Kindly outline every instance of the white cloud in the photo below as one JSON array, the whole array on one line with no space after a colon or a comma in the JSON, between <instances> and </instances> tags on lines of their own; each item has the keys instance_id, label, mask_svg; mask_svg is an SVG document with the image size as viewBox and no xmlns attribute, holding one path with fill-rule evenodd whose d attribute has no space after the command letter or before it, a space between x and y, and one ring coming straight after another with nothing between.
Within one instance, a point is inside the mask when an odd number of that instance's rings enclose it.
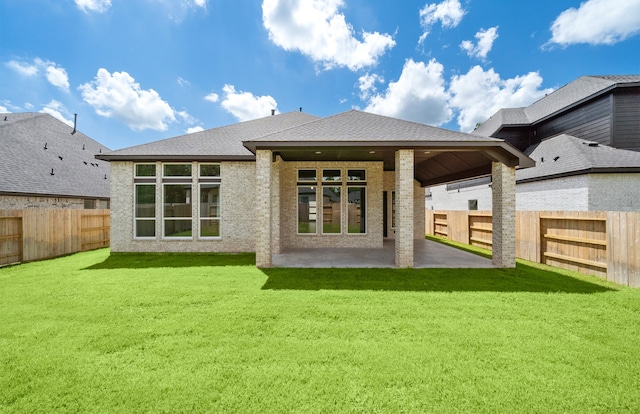
<instances>
[{"instance_id":1,"label":"white cloud","mask_svg":"<svg viewBox=\"0 0 640 414\"><path fill-rule=\"evenodd\" d=\"M189 86L190 84L190 82L189 81L184 79L181 77L180 76L177 80L177 82L180 86L184 87L185 86Z\"/></svg>"},{"instance_id":2,"label":"white cloud","mask_svg":"<svg viewBox=\"0 0 640 414\"><path fill-rule=\"evenodd\" d=\"M28 76L28 77L37 75L38 71L38 66L19 62L12 60L13 61L6 62L5 65L18 73L23 76Z\"/></svg>"},{"instance_id":3,"label":"white cloud","mask_svg":"<svg viewBox=\"0 0 640 414\"><path fill-rule=\"evenodd\" d=\"M196 127L191 127L186 130L186 134L190 134L198 132L204 131L204 128L200 126L194 126Z\"/></svg>"},{"instance_id":4,"label":"white cloud","mask_svg":"<svg viewBox=\"0 0 640 414\"><path fill-rule=\"evenodd\" d=\"M467 52L470 57L476 57L482 59L486 59L488 53L492 48L494 42L498 37L497 31L498 27L497 25L486 30L482 29L475 34L475 38L479 41L474 45L472 41L466 40L461 43L460 47Z\"/></svg>"},{"instance_id":5,"label":"white cloud","mask_svg":"<svg viewBox=\"0 0 640 414\"><path fill-rule=\"evenodd\" d=\"M46 76L48 81L53 85L64 91L69 92L69 84L68 77L67 73L65 69L61 67L57 67L52 64L46 67Z\"/></svg>"},{"instance_id":6,"label":"white cloud","mask_svg":"<svg viewBox=\"0 0 640 414\"><path fill-rule=\"evenodd\" d=\"M225 96L221 103L222 107L237 118L240 122L264 117L270 115L272 110L277 110L277 102L272 96L255 96L250 92L236 91L234 86L226 84L223 88Z\"/></svg>"},{"instance_id":7,"label":"white cloud","mask_svg":"<svg viewBox=\"0 0 640 414\"><path fill-rule=\"evenodd\" d=\"M420 11L420 22L424 32L419 41L421 43L426 39L433 25L440 21L443 28L454 28L459 24L466 12L463 8L459 0L444 0L443 2L439 3L426 4Z\"/></svg>"},{"instance_id":8,"label":"white cloud","mask_svg":"<svg viewBox=\"0 0 640 414\"><path fill-rule=\"evenodd\" d=\"M198 7L205 8L206 8L208 0L193 0L193 4Z\"/></svg>"},{"instance_id":9,"label":"white cloud","mask_svg":"<svg viewBox=\"0 0 640 414\"><path fill-rule=\"evenodd\" d=\"M452 96L449 102L451 106L458 110L457 121L462 131L471 132L479 122L483 122L501 108L525 107L552 91L552 89L540 89L543 79L537 72L531 72L525 75L503 80L493 69L485 71L479 66L475 66L466 74L452 77L449 90Z\"/></svg>"},{"instance_id":10,"label":"white cloud","mask_svg":"<svg viewBox=\"0 0 640 414\"><path fill-rule=\"evenodd\" d=\"M211 93L204 97L204 99L207 100L207 101L215 103L219 101L219 95L215 93Z\"/></svg>"},{"instance_id":11,"label":"white cloud","mask_svg":"<svg viewBox=\"0 0 640 414\"><path fill-rule=\"evenodd\" d=\"M50 61L46 61L40 58L35 58L32 64L24 62L12 61L6 62L5 65L21 75L29 77L36 76L42 69L49 83L66 92L69 92L69 84L67 72L64 68L59 66L54 62Z\"/></svg>"},{"instance_id":12,"label":"white cloud","mask_svg":"<svg viewBox=\"0 0 640 414\"><path fill-rule=\"evenodd\" d=\"M384 78L377 74L369 74L367 73L359 78L358 81L359 81L360 97L362 100L366 100L370 95L377 92L376 82L384 83Z\"/></svg>"},{"instance_id":13,"label":"white cloud","mask_svg":"<svg viewBox=\"0 0 640 414\"><path fill-rule=\"evenodd\" d=\"M362 41L356 38L353 27L347 23L344 14L339 13L339 9L344 5L343 0L264 0L262 6L264 27L268 30L270 39L277 45L288 51L297 51L309 57L314 61L322 64L325 70L331 69L335 67L346 67L353 71L375 65L382 54L387 50L395 46L395 42L389 34L361 31Z\"/></svg>"},{"instance_id":14,"label":"white cloud","mask_svg":"<svg viewBox=\"0 0 640 414\"><path fill-rule=\"evenodd\" d=\"M111 6L111 0L75 0L77 7L84 12L87 13L91 11L99 13L103 13L107 11Z\"/></svg>"},{"instance_id":15,"label":"white cloud","mask_svg":"<svg viewBox=\"0 0 640 414\"><path fill-rule=\"evenodd\" d=\"M549 42L565 46L573 44L583 43L595 45L600 44L614 44L640 32L640 0L589 0L580 4L578 9L570 8L562 12L551 25L552 37Z\"/></svg>"},{"instance_id":16,"label":"white cloud","mask_svg":"<svg viewBox=\"0 0 640 414\"><path fill-rule=\"evenodd\" d=\"M125 123L133 130L142 130L146 129L161 130L167 130L167 122L176 121L175 113L168 103L162 99L154 89L143 90L127 72L115 72L111 75L105 68L100 68L94 80L79 86L84 101L93 106L97 114L106 117L114 118Z\"/></svg>"},{"instance_id":17,"label":"white cloud","mask_svg":"<svg viewBox=\"0 0 640 414\"><path fill-rule=\"evenodd\" d=\"M10 113L9 109L7 107L0 105L0 113Z\"/></svg>"},{"instance_id":18,"label":"white cloud","mask_svg":"<svg viewBox=\"0 0 640 414\"><path fill-rule=\"evenodd\" d=\"M427 64L409 59L405 63L402 73L397 82L390 82L385 93L375 95L371 97L365 111L432 125L441 125L451 119L452 112L448 104L449 95L445 88L443 74L443 65L433 59Z\"/></svg>"},{"instance_id":19,"label":"white cloud","mask_svg":"<svg viewBox=\"0 0 640 414\"><path fill-rule=\"evenodd\" d=\"M69 119L65 118L62 112L68 113L67 109L59 101L53 100L46 104L40 112L49 114L71 127L73 126L73 122Z\"/></svg>"}]
</instances>

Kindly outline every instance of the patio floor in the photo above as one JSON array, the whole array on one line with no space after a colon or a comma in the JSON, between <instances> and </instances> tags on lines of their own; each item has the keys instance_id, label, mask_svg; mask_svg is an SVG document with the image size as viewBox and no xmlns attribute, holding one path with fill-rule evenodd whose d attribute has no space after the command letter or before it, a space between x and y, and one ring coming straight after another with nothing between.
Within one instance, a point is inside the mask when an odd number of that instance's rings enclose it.
<instances>
[{"instance_id":1,"label":"patio floor","mask_svg":"<svg viewBox=\"0 0 640 414\"><path fill-rule=\"evenodd\" d=\"M280 254L273 255L272 260L273 267L323 268L331 267L342 268L368 268L395 267L395 240L384 240L382 248L371 249L367 248L292 248L286 249ZM414 241L414 268L494 268L492 260L426 239Z\"/></svg>"}]
</instances>

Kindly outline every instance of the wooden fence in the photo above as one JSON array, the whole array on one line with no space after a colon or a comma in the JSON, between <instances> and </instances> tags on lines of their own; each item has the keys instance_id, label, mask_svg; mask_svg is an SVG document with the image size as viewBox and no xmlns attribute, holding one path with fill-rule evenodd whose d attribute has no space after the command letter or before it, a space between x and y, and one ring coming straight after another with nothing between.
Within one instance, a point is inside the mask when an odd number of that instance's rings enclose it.
<instances>
[{"instance_id":1,"label":"wooden fence","mask_svg":"<svg viewBox=\"0 0 640 414\"><path fill-rule=\"evenodd\" d=\"M67 254L109 246L110 222L110 210L101 209L97 210L69 209L26 209L24 210L0 210L0 265L55 257Z\"/></svg>"},{"instance_id":2,"label":"wooden fence","mask_svg":"<svg viewBox=\"0 0 640 414\"><path fill-rule=\"evenodd\" d=\"M562 212L518 211L516 215L516 256L531 261L588 274L592 274L617 283L634 287L640 287L640 212ZM489 249L492 247L492 217L490 211L436 211L426 210L426 233L445 237L455 241Z\"/></svg>"}]
</instances>

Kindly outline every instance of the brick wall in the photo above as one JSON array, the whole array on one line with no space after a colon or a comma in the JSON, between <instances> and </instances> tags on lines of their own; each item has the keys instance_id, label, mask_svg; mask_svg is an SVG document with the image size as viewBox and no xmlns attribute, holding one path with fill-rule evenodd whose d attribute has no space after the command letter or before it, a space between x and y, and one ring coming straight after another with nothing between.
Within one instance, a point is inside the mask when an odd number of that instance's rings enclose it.
<instances>
[{"instance_id":1,"label":"brick wall","mask_svg":"<svg viewBox=\"0 0 640 414\"><path fill-rule=\"evenodd\" d=\"M32 208L71 209L84 209L84 199L80 198L52 197L28 196L0 195L0 210L19 210Z\"/></svg>"},{"instance_id":2,"label":"brick wall","mask_svg":"<svg viewBox=\"0 0 640 414\"><path fill-rule=\"evenodd\" d=\"M156 238L152 240L134 240L133 233L134 220L133 216L134 204L133 162L125 162L113 161L111 165L111 251L117 252L255 252L255 197L255 162L221 162L221 238L214 240L199 240L197 236L199 230L197 186L194 185L193 240L162 240L162 196L161 163L157 163L156 194ZM197 171L197 163L192 170ZM195 176L192 181L197 183Z\"/></svg>"}]
</instances>

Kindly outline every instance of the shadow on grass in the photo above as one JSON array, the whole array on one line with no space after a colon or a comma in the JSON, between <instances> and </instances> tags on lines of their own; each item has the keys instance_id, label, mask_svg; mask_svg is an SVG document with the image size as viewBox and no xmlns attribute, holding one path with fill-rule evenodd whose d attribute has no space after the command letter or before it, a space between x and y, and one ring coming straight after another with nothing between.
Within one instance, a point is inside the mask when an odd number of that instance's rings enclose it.
<instances>
[{"instance_id":1,"label":"shadow on grass","mask_svg":"<svg viewBox=\"0 0 640 414\"><path fill-rule=\"evenodd\" d=\"M261 289L267 290L364 290L446 292L514 292L573 293L588 294L605 292L613 289L550 271L542 270L519 263L515 269L433 269L348 268L330 268L326 269L308 268L279 268L261 269L268 279Z\"/></svg>"},{"instance_id":2,"label":"shadow on grass","mask_svg":"<svg viewBox=\"0 0 640 414\"><path fill-rule=\"evenodd\" d=\"M125 268L129 269L144 268L163 268L215 266L255 266L255 253L236 253L238 254L207 253L111 253L107 259L100 263L95 264L86 268L90 270L103 269L121 269Z\"/></svg>"}]
</instances>

